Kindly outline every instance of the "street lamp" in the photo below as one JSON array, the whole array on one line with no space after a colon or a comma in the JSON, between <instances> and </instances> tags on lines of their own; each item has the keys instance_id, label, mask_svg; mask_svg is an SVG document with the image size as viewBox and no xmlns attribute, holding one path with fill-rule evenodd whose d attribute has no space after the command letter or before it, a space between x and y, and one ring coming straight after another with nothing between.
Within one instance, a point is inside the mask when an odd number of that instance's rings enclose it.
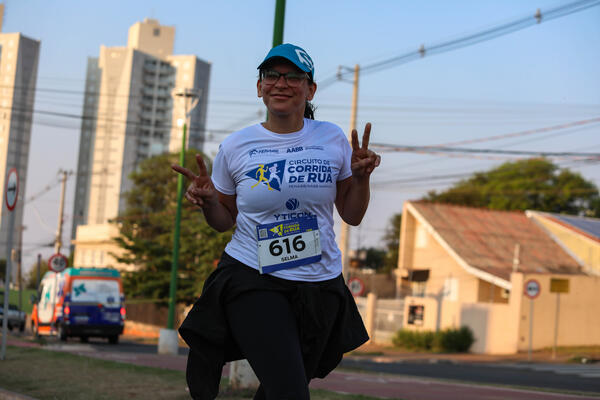
<instances>
[{"instance_id":1,"label":"street lamp","mask_svg":"<svg viewBox=\"0 0 600 400\"><path fill-rule=\"evenodd\" d=\"M163 354L171 354L176 355L178 352L178 337L177 333L174 329L174 321L176 301L176 291L179 251L181 214L183 191L183 175L178 174L177 189L177 201L174 233L171 274L169 296L169 306L167 324L167 328L160 330L158 353ZM177 98L184 100L184 114L182 133L182 140L179 164L185 167L185 156L188 119L192 110L198 105L200 94L198 90L186 88L174 90L173 95Z\"/></svg>"}]
</instances>

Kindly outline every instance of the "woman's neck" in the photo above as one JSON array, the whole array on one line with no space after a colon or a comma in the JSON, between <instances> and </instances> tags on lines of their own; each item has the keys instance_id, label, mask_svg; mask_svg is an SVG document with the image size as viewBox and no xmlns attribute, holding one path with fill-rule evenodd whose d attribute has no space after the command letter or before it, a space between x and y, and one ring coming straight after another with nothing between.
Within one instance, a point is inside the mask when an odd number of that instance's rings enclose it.
<instances>
[{"instance_id":1,"label":"woman's neck","mask_svg":"<svg viewBox=\"0 0 600 400\"><path fill-rule=\"evenodd\" d=\"M304 117L303 115L299 117L295 116L286 115L285 117L279 116L269 113L267 121L263 122L262 125L265 129L275 133L284 134L300 131L304 125Z\"/></svg>"}]
</instances>

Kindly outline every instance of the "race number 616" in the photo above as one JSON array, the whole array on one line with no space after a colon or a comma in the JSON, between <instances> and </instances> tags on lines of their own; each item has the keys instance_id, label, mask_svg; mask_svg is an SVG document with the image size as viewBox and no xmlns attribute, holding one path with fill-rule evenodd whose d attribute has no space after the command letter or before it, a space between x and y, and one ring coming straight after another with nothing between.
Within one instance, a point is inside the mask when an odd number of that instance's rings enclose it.
<instances>
[{"instance_id":1,"label":"race number 616","mask_svg":"<svg viewBox=\"0 0 600 400\"><path fill-rule=\"evenodd\" d=\"M287 237L281 240L277 239L272 241L269 246L269 251L272 256L278 256L282 254L284 249L282 245L284 245L287 254L291 253L292 249L297 252L303 251L306 247L306 243L302 239L302 235L298 235L293 237L290 246L290 238Z\"/></svg>"}]
</instances>

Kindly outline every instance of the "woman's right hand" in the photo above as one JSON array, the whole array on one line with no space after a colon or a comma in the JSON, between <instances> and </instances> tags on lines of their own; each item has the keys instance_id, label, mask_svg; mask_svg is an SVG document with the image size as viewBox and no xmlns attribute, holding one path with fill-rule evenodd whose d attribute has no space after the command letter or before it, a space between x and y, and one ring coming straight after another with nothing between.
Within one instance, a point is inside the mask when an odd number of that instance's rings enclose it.
<instances>
[{"instance_id":1,"label":"woman's right hand","mask_svg":"<svg viewBox=\"0 0 600 400\"><path fill-rule=\"evenodd\" d=\"M202 208L217 204L219 201L218 193L215 188L208 173L202 157L202 156L196 153L196 160L199 170L199 174L195 175L192 171L176 164L171 165L172 169L188 178L191 182L186 191L185 194L186 199L195 205Z\"/></svg>"}]
</instances>

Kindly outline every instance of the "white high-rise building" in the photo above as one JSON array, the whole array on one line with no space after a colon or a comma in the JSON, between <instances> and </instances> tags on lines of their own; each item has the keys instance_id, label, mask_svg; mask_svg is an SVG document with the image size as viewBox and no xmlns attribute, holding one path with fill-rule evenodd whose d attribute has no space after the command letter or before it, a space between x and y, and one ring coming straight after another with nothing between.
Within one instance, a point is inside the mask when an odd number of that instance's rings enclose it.
<instances>
[{"instance_id":1,"label":"white high-rise building","mask_svg":"<svg viewBox=\"0 0 600 400\"><path fill-rule=\"evenodd\" d=\"M0 219L0 259L5 259L10 253L9 242L13 242L11 248L17 248L19 237L18 233L22 227L23 219L23 213L28 162L38 67L40 42L26 37L19 33L0 33L0 185L3 194ZM19 179L17 201L13 211L9 211L5 200L6 182L7 174L12 168L16 169ZM14 213L14 227L10 229L10 213ZM0 4L0 32L3 10L4 6ZM16 267L11 270L16 273Z\"/></svg>"},{"instance_id":2,"label":"white high-rise building","mask_svg":"<svg viewBox=\"0 0 600 400\"><path fill-rule=\"evenodd\" d=\"M146 19L130 27L127 47L101 47L99 57L88 59L75 198L72 235L75 239L75 266L118 266L107 253L119 250L112 247L111 237L116 236L116 227L107 226L109 220L118 216L125 206L125 193L133 187L127 176L146 158L166 152L179 152L181 148L182 130L176 121L185 118L185 103L173 95L179 90L192 90L199 94L199 103L190 114L187 147L202 150L206 117L210 64L193 55L173 55L175 27L161 26L157 20Z\"/></svg>"}]
</instances>

